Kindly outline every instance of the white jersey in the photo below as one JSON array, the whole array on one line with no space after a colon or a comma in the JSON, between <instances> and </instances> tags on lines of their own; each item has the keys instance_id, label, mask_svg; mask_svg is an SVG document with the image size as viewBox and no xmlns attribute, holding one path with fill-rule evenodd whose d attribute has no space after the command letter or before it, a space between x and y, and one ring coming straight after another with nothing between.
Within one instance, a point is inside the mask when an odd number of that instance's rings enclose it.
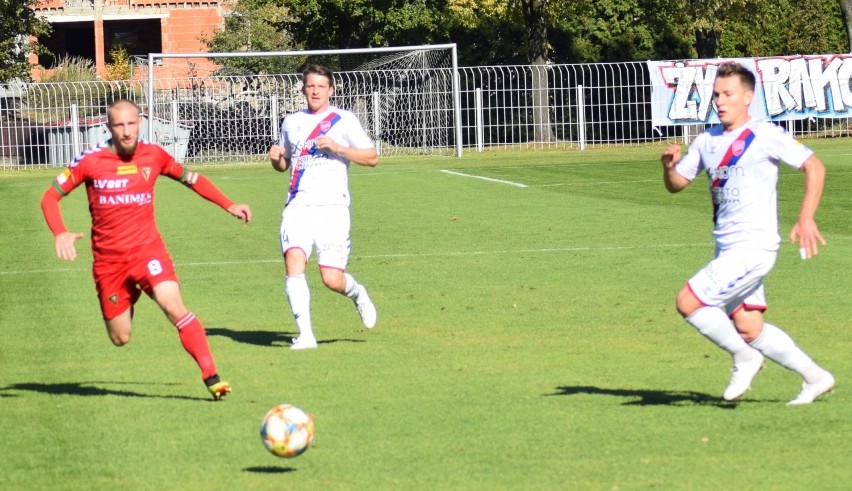
<instances>
[{"instance_id":1,"label":"white jersey","mask_svg":"<svg viewBox=\"0 0 852 491\"><path fill-rule=\"evenodd\" d=\"M291 159L291 176L286 204L321 205L349 205L348 172L349 161L339 155L326 153L316 148L316 138L324 135L330 137L337 143L346 147L362 149L375 147L372 142L353 113L330 105L324 112L315 114L305 110L287 116L281 126L279 145L284 148L284 156Z\"/></svg>"},{"instance_id":2,"label":"white jersey","mask_svg":"<svg viewBox=\"0 0 852 491\"><path fill-rule=\"evenodd\" d=\"M752 120L742 127L726 133L721 125L715 126L699 135L676 167L676 171L691 182L703 169L707 173L714 211L714 235L717 249L722 250L735 246L777 251L781 240L778 232L777 199L778 163L783 162L798 170L813 153L810 149L799 143L785 131L771 122Z\"/></svg>"}]
</instances>

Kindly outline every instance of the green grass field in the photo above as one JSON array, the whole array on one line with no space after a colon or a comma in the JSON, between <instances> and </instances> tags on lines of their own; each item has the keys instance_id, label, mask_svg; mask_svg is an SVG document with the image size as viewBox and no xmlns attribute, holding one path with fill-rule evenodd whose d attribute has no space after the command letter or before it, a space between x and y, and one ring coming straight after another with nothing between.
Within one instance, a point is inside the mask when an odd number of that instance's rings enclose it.
<instances>
[{"instance_id":1,"label":"green grass field","mask_svg":"<svg viewBox=\"0 0 852 491\"><path fill-rule=\"evenodd\" d=\"M685 323L673 308L676 291L713 255L710 206L704 179L676 196L663 189L658 156L663 146L562 152L467 153L464 158L387 158L376 169L352 168L353 248L349 270L368 287L380 313L377 328L365 332L349 301L322 288L314 262L309 267L318 350L296 353L287 348L295 329L283 290L284 273L276 239L287 178L266 167L215 167L202 170L229 195L252 206L256 219L246 227L176 183L162 179L157 190L158 221L177 265L187 305L204 322L220 372L235 390L224 402L210 401L194 362L183 352L174 329L149 298L138 303L132 343L119 349L111 345L103 328L91 278L89 242L78 241L81 256L74 264L57 260L37 201L58 170L0 173L0 489L150 489L154 490L369 489L636 489L757 490L848 489L852 480L852 399L846 381L852 379L850 316L852 312L852 163L848 140L809 142L826 163L829 176L818 222L828 244L813 261L800 261L797 248L785 243L767 283L769 320L787 330L807 352L836 375L838 390L808 407L785 407L799 390L799 377L770 362L741 402L727 405L719 399L729 377L729 358ZM315 417L315 443L304 455L287 461L264 450L258 435L260 419L271 406L285 401L304 408ZM782 234L786 237L801 202L802 175L785 167L780 184ZM79 189L62 202L69 229L88 232L85 192Z\"/></svg>"}]
</instances>

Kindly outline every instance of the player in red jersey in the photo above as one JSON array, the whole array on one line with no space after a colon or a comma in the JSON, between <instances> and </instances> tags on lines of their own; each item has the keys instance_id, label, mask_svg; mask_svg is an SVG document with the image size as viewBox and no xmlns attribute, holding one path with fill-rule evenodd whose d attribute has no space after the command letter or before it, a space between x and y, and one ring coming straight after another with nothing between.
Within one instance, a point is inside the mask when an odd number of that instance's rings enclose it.
<instances>
[{"instance_id":1,"label":"player in red jersey","mask_svg":"<svg viewBox=\"0 0 852 491\"><path fill-rule=\"evenodd\" d=\"M184 305L173 263L155 223L153 198L155 181L161 175L179 181L206 199L218 205L246 223L252 218L247 204L234 204L210 181L202 175L187 170L173 159L162 147L139 140L140 120L138 106L131 101L122 99L114 102L108 107L108 123L111 139L87 150L79 156L53 182L43 195L41 207L48 225L55 238L55 250L59 258L73 262L77 255L75 242L85 234L68 232L61 215L59 201L82 183L86 187L92 223L93 276L108 334L114 345L121 346L129 342L131 336L133 307L143 291L155 301L178 330L181 344L200 366L203 380L214 399L219 400L231 391L230 384L220 379L212 357L203 325Z\"/></svg>"}]
</instances>

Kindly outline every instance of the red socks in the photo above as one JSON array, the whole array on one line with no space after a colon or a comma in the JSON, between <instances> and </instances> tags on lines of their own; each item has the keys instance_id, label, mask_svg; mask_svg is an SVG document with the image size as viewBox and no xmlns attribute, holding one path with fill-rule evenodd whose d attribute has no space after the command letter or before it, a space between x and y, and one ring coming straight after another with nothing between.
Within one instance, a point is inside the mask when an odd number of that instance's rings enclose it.
<instances>
[{"instance_id":1,"label":"red socks","mask_svg":"<svg viewBox=\"0 0 852 491\"><path fill-rule=\"evenodd\" d=\"M180 340L184 348L193 358L199 366L202 372L202 379L206 380L211 377L216 375L217 372L203 326L193 313L188 312L175 323L179 333Z\"/></svg>"}]
</instances>

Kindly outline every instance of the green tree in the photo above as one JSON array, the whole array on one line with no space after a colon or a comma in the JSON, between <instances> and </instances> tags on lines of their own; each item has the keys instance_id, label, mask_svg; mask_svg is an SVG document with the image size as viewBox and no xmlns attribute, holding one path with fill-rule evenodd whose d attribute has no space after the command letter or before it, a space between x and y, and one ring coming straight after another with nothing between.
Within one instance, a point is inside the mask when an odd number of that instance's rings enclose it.
<instances>
[{"instance_id":1,"label":"green tree","mask_svg":"<svg viewBox=\"0 0 852 491\"><path fill-rule=\"evenodd\" d=\"M51 28L49 23L37 16L33 8L39 4L41 0L0 0L0 83L15 79L30 80L31 76L30 72L31 68L28 58L31 52L39 52L44 49L37 44L30 41L30 36L37 36L49 34Z\"/></svg>"},{"instance_id":2,"label":"green tree","mask_svg":"<svg viewBox=\"0 0 852 491\"><path fill-rule=\"evenodd\" d=\"M759 4L749 16L743 16L729 21L719 39L717 55L724 57L776 56L785 55L836 53L847 52L848 48L842 15L839 6L835 0L778 0Z\"/></svg>"},{"instance_id":3,"label":"green tree","mask_svg":"<svg viewBox=\"0 0 852 491\"><path fill-rule=\"evenodd\" d=\"M440 20L446 2L440 0L277 0L290 12L290 16L278 25L291 34L296 41L309 49L339 49L427 44L446 39L446 31Z\"/></svg>"},{"instance_id":4,"label":"green tree","mask_svg":"<svg viewBox=\"0 0 852 491\"><path fill-rule=\"evenodd\" d=\"M553 15L553 4L545 0L449 0L446 7L447 16L452 27L450 31L453 40L461 41L460 58L470 64L516 63L534 65L530 79L533 137L534 141L551 141L555 139L551 128L549 107L549 80L550 44L548 36ZM498 51L493 48L499 46L503 47Z\"/></svg>"},{"instance_id":5,"label":"green tree","mask_svg":"<svg viewBox=\"0 0 852 491\"><path fill-rule=\"evenodd\" d=\"M460 64L469 65L523 64L529 63L524 40L525 33L523 23L517 11L513 12L510 7L510 0L448 0L444 12L447 39L457 43Z\"/></svg>"},{"instance_id":6,"label":"green tree","mask_svg":"<svg viewBox=\"0 0 852 491\"><path fill-rule=\"evenodd\" d=\"M835 0L778 0L771 2L751 0L716 0L689 11L696 29L697 53L699 57L771 56L844 52L846 47L842 16L839 6ZM701 38L705 40L704 46L700 42Z\"/></svg>"},{"instance_id":7,"label":"green tree","mask_svg":"<svg viewBox=\"0 0 852 491\"><path fill-rule=\"evenodd\" d=\"M849 43L845 32L843 14L839 4L833 0L798 0L791 3L791 13L785 17L787 24L786 33L808 33L804 35L786 36L787 41L786 54L808 54L849 53Z\"/></svg>"},{"instance_id":8,"label":"green tree","mask_svg":"<svg viewBox=\"0 0 852 491\"><path fill-rule=\"evenodd\" d=\"M847 45L850 51L852 48L852 0L838 0L840 5L843 17L847 39Z\"/></svg>"},{"instance_id":9,"label":"green tree","mask_svg":"<svg viewBox=\"0 0 852 491\"><path fill-rule=\"evenodd\" d=\"M525 40L528 47L529 60L534 67L532 73L532 97L534 141L554 141L556 138L552 131L550 122L549 99L549 78L547 64L549 60L548 19L549 14L547 0L520 0L520 8L526 33Z\"/></svg>"},{"instance_id":10,"label":"green tree","mask_svg":"<svg viewBox=\"0 0 852 491\"><path fill-rule=\"evenodd\" d=\"M549 39L554 46L553 61L575 61L598 62L635 60L764 56L846 52L841 13L835 0L778 0L771 2L754 0L597 0L592 2L567 0L554 23Z\"/></svg>"},{"instance_id":11,"label":"green tree","mask_svg":"<svg viewBox=\"0 0 852 491\"><path fill-rule=\"evenodd\" d=\"M289 16L288 9L275 0L232 0L229 4L229 10L225 16L222 28L216 30L211 37L201 39L211 52L249 52L292 51L301 49L300 45L294 41L291 35L279 27ZM219 58L215 61L225 66L221 73L232 74L287 73L298 69L302 62L300 59L287 57L243 57L241 58Z\"/></svg>"},{"instance_id":12,"label":"green tree","mask_svg":"<svg viewBox=\"0 0 852 491\"><path fill-rule=\"evenodd\" d=\"M131 73L131 59L126 49L122 46L116 46L109 51L109 58L110 62L106 66L105 79L113 81L127 80L130 79Z\"/></svg>"},{"instance_id":13,"label":"green tree","mask_svg":"<svg viewBox=\"0 0 852 491\"><path fill-rule=\"evenodd\" d=\"M555 31L559 36L555 38L556 52L562 57L558 61L601 62L686 57L690 44L683 36L684 27L679 27L680 20L675 9L658 7L658 1L642 0L601 0L593 2L570 0L565 2L555 21Z\"/></svg>"}]
</instances>

